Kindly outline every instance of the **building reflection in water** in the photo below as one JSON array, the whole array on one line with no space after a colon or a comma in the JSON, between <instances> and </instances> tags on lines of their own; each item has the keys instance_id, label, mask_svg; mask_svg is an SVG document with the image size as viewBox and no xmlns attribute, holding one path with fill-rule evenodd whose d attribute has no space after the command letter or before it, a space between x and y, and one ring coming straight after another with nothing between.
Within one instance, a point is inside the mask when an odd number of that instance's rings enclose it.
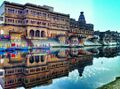
<instances>
[{"instance_id":1,"label":"building reflection in water","mask_svg":"<svg viewBox=\"0 0 120 89\"><path fill-rule=\"evenodd\" d=\"M5 73L3 77L1 78L0 83L4 89L7 89L20 87L31 88L37 86L46 85L51 84L53 79L58 78L65 76L68 76L70 72L76 69L78 70L79 74L80 78L81 77L85 67L89 65L92 65L93 57L113 57L118 55L120 51L120 48L118 47L103 47L99 47L97 48L85 48L77 49L73 48L51 52L38 50L33 50L26 52L17 52L19 51L13 52L6 52L1 54L0 65L1 69L3 69Z\"/></svg>"}]
</instances>

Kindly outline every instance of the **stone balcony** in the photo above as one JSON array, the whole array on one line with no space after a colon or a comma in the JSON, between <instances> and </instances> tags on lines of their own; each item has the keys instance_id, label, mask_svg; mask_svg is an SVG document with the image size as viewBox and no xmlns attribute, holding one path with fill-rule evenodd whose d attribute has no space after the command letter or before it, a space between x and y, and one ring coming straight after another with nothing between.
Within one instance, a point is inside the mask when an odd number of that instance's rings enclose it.
<instances>
[{"instance_id":1,"label":"stone balcony","mask_svg":"<svg viewBox=\"0 0 120 89\"><path fill-rule=\"evenodd\" d=\"M49 39L46 37L27 37L29 36L25 37L28 39L31 39L36 40L34 39L39 40Z\"/></svg>"}]
</instances>

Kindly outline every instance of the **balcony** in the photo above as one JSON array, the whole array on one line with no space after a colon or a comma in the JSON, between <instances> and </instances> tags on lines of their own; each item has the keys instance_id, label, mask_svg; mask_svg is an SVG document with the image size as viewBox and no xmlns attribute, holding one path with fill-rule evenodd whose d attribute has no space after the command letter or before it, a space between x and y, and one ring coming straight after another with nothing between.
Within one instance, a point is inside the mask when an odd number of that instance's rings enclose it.
<instances>
[{"instance_id":1,"label":"balcony","mask_svg":"<svg viewBox=\"0 0 120 89\"><path fill-rule=\"evenodd\" d=\"M25 38L30 39L34 39L35 41L35 39L39 40L43 40L48 38L46 37L32 37L28 36Z\"/></svg>"}]
</instances>

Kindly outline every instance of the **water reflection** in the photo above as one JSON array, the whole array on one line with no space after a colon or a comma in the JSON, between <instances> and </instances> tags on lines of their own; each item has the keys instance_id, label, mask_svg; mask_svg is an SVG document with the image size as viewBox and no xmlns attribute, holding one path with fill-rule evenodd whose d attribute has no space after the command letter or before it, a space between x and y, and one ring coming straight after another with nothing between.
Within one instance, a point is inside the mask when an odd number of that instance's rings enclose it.
<instances>
[{"instance_id":1,"label":"water reflection","mask_svg":"<svg viewBox=\"0 0 120 89\"><path fill-rule=\"evenodd\" d=\"M54 79L58 79L69 76L69 72L70 73L73 71L77 70L78 72L79 77L84 77L85 73L83 73L87 66L91 66L94 65L93 62L93 58L103 58L101 57L112 58L118 56L119 56L120 48L120 47L97 47L95 48L88 47L84 48L79 48L59 49L45 50L34 50L24 51L6 52L1 52L0 57L0 66L3 71L4 69L4 75L3 77L1 73L0 83L1 85L4 89L19 88L19 87L30 88L36 88L37 85L38 89L43 85L47 87L48 85L52 85ZM101 61L101 64L103 64L103 61ZM75 88L78 89L80 88ZM96 74L97 76L97 73Z\"/></svg>"}]
</instances>

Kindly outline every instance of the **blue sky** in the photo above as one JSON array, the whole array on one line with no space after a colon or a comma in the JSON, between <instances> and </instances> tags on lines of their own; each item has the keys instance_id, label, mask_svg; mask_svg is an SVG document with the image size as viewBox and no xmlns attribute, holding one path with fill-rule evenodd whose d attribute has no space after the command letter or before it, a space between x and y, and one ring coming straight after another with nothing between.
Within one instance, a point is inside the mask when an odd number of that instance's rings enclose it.
<instances>
[{"instance_id":1,"label":"blue sky","mask_svg":"<svg viewBox=\"0 0 120 89\"><path fill-rule=\"evenodd\" d=\"M33 3L39 5L46 5L53 6L55 11L63 13L70 14L71 19L72 18L75 18L77 20L80 14L80 11L84 11L84 12L86 19L87 23L93 23L95 28L93 29L96 30L104 31L107 30L111 30L116 31L116 30L120 32L119 29L120 31L120 23L119 25L120 21L120 0L7 0L7 1L19 3L23 4L28 3L26 2ZM5 0L0 0L0 4L3 4L1 3Z\"/></svg>"}]
</instances>

